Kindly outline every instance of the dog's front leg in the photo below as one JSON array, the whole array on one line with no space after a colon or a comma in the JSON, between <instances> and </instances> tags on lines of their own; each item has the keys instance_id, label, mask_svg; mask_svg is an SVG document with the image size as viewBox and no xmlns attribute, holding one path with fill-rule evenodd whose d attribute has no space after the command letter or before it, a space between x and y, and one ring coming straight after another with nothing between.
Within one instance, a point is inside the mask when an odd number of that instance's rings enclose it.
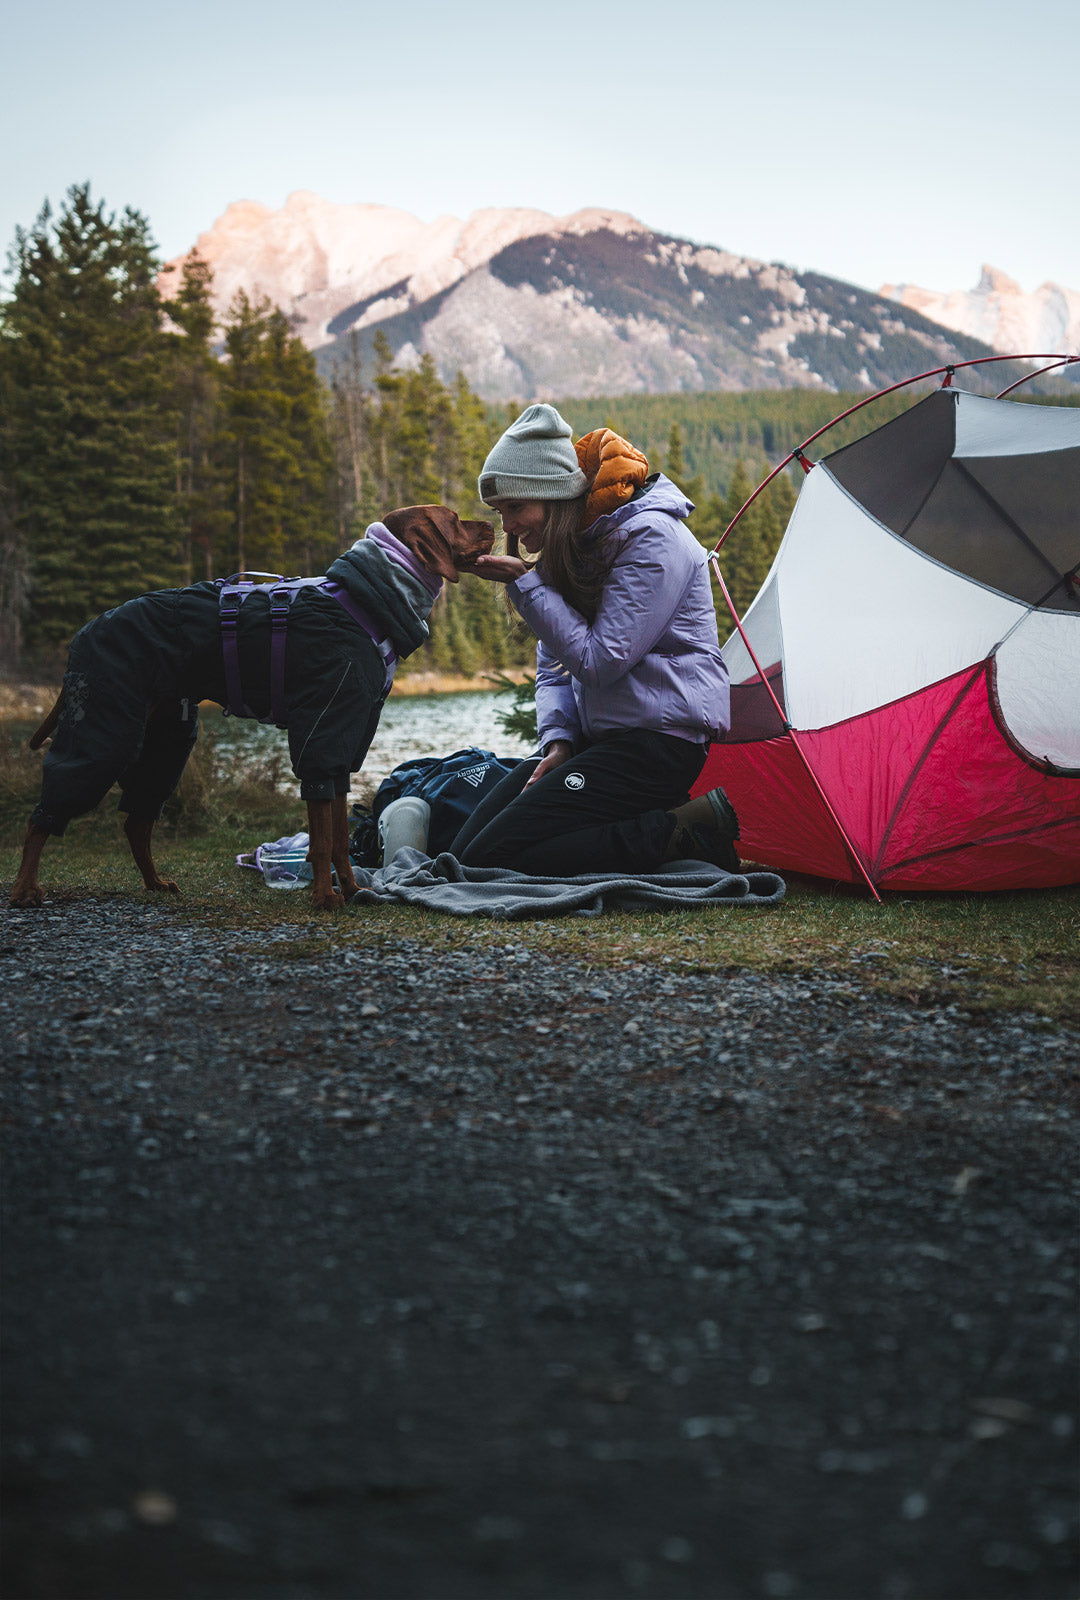
<instances>
[{"instance_id":1,"label":"dog's front leg","mask_svg":"<svg viewBox=\"0 0 1080 1600\"><path fill-rule=\"evenodd\" d=\"M172 880L165 880L158 874L151 852L151 841L155 820L135 817L129 814L125 819L124 830L136 865L142 875L145 887L149 890L176 894L180 893L177 883Z\"/></svg>"},{"instance_id":2,"label":"dog's front leg","mask_svg":"<svg viewBox=\"0 0 1080 1600\"><path fill-rule=\"evenodd\" d=\"M42 853L49 836L48 832L31 822L24 839L23 853L18 873L9 894L9 905L18 908L34 908L43 905L43 892L38 882L38 869Z\"/></svg>"},{"instance_id":3,"label":"dog's front leg","mask_svg":"<svg viewBox=\"0 0 1080 1600\"><path fill-rule=\"evenodd\" d=\"M358 890L349 851L348 796L340 793L332 803L332 859L339 886L347 902Z\"/></svg>"},{"instance_id":4,"label":"dog's front leg","mask_svg":"<svg viewBox=\"0 0 1080 1600\"><path fill-rule=\"evenodd\" d=\"M334 800L308 800L309 847L308 855L313 871L312 893L315 906L320 909L335 910L341 908L345 902L342 895L334 891L331 872L334 849L334 821L333 814Z\"/></svg>"}]
</instances>

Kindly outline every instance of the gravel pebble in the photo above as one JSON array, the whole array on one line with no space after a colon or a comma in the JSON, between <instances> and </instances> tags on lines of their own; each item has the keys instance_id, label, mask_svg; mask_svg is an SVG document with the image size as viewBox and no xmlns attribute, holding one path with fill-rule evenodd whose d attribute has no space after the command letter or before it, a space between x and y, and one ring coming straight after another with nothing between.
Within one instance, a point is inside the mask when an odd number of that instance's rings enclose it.
<instances>
[{"instance_id":1,"label":"gravel pebble","mask_svg":"<svg viewBox=\"0 0 1080 1600\"><path fill-rule=\"evenodd\" d=\"M392 1594L721 1597L759 1594L916 1600L929 1594L1014 1595L1018 1574L1045 1600L1072 1592L1075 1530L1074 1178L1080 1036L1027 1015L970 1017L957 1004L923 1010L830 976L695 973L671 961L597 969L513 944L446 950L407 941L298 956L311 925L222 933L182 925L165 909L110 899L2 917L8 1386L10 1593L309 1596Z\"/></svg>"}]
</instances>

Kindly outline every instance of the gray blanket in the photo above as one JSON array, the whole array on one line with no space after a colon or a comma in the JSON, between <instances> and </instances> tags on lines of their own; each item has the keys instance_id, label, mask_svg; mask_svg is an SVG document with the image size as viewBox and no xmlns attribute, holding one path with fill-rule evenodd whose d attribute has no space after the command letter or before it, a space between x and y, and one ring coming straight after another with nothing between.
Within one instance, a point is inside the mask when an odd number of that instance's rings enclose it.
<instances>
[{"instance_id":1,"label":"gray blanket","mask_svg":"<svg viewBox=\"0 0 1080 1600\"><path fill-rule=\"evenodd\" d=\"M698 909L723 906L754 906L778 903L785 894L785 882L774 873L761 871L736 876L701 861L673 861L661 872L631 877L610 873L585 874L567 878L531 876L504 868L467 868L446 852L432 859L413 848L400 849L391 863L379 869L355 871L359 889L350 904L404 902L456 916L477 916L513 920L570 914L595 916L607 909Z\"/></svg>"}]
</instances>

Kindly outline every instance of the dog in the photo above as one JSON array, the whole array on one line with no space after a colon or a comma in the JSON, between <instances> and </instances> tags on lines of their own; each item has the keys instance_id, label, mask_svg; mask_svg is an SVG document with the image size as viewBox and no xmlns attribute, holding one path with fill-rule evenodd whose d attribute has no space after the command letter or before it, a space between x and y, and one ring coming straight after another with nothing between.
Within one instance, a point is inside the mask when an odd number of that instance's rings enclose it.
<instances>
[{"instance_id":1,"label":"dog","mask_svg":"<svg viewBox=\"0 0 1080 1600\"><path fill-rule=\"evenodd\" d=\"M411 653L428 638L427 619L444 581L454 582L494 545L491 523L462 520L446 506L408 506L388 513L319 577L257 585L242 577L147 593L104 613L85 626L71 643L61 696L29 741L33 749L52 739L44 760L41 800L30 818L19 870L8 899L12 907L39 908L44 898L37 873L49 835L62 835L69 820L93 809L118 780L127 841L147 889L176 895L179 886L157 872L151 847L154 824L179 781L197 735L199 701L215 701L234 713L276 723L287 731L292 765L307 806L314 905L336 910L357 890L350 861L347 812L350 775L360 768L375 733L397 659Z\"/></svg>"}]
</instances>

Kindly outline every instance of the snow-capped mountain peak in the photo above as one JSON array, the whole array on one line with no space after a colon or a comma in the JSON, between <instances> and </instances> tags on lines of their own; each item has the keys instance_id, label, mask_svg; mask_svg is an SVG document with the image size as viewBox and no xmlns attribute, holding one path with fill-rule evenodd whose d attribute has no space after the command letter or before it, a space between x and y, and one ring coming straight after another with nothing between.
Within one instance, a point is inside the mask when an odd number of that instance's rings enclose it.
<instances>
[{"instance_id":1,"label":"snow-capped mountain peak","mask_svg":"<svg viewBox=\"0 0 1080 1600\"><path fill-rule=\"evenodd\" d=\"M366 361L377 329L386 335L400 367L430 356L446 381L461 370L476 391L492 401L568 395L806 386L827 389L871 389L911 375L913 370L986 354L988 346L1051 351L1076 338L1080 296L1049 284L1027 297L1003 274L989 267L971 295L940 295L908 285L874 294L851 284L656 232L628 213L592 207L561 218L530 208L485 208L464 219L446 215L428 222L388 205L335 203L298 190L277 211L253 201L235 201L195 244L213 271L213 301L223 317L239 288L285 309L325 371L333 368L342 340L357 338ZM178 258L161 275L166 296L177 282Z\"/></svg>"},{"instance_id":2,"label":"snow-capped mountain peak","mask_svg":"<svg viewBox=\"0 0 1080 1600\"><path fill-rule=\"evenodd\" d=\"M1048 282L1027 294L1016 281L995 266L984 264L977 284L973 290L935 291L908 284L882 286L880 294L956 331L975 337L1002 353L1080 353L1080 292Z\"/></svg>"}]
</instances>

